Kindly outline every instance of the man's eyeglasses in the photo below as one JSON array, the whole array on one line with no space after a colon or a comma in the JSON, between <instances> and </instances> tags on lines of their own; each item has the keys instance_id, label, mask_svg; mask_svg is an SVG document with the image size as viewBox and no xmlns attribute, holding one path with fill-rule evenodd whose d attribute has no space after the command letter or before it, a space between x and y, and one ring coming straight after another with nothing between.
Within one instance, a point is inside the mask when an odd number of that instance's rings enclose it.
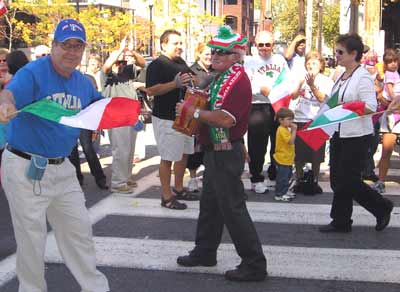
<instances>
[{"instance_id":1,"label":"man's eyeglasses","mask_svg":"<svg viewBox=\"0 0 400 292\"><path fill-rule=\"evenodd\" d=\"M270 43L259 43L256 45L260 48L265 47L272 47L272 44Z\"/></svg>"},{"instance_id":2,"label":"man's eyeglasses","mask_svg":"<svg viewBox=\"0 0 400 292\"><path fill-rule=\"evenodd\" d=\"M221 56L225 56L233 54L236 54L236 52L228 51L220 49L211 49L211 54L213 55L217 54L215 55Z\"/></svg>"},{"instance_id":3,"label":"man's eyeglasses","mask_svg":"<svg viewBox=\"0 0 400 292\"><path fill-rule=\"evenodd\" d=\"M60 45L62 49L67 51L69 50L71 50L76 51L74 50L80 51L84 49L85 47L85 43L81 42L74 44L66 42L59 42Z\"/></svg>"},{"instance_id":4,"label":"man's eyeglasses","mask_svg":"<svg viewBox=\"0 0 400 292\"><path fill-rule=\"evenodd\" d=\"M335 52L335 53L339 55L343 55L345 51L344 51L340 49L336 49Z\"/></svg>"},{"instance_id":5,"label":"man's eyeglasses","mask_svg":"<svg viewBox=\"0 0 400 292\"><path fill-rule=\"evenodd\" d=\"M0 59L0 63L6 63L6 59Z\"/></svg>"}]
</instances>

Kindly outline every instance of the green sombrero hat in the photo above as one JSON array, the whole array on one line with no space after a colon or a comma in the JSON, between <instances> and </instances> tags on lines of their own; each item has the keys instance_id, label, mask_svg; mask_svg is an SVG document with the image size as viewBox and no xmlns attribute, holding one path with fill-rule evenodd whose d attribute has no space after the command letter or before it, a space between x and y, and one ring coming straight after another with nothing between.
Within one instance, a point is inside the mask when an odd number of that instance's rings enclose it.
<instances>
[{"instance_id":1,"label":"green sombrero hat","mask_svg":"<svg viewBox=\"0 0 400 292\"><path fill-rule=\"evenodd\" d=\"M212 47L210 48L225 50L229 50L233 48L244 50L246 49L247 38L237 33L233 33L233 32L230 26L226 25L220 27L218 31L218 35L214 36L208 43L207 46Z\"/></svg>"}]
</instances>

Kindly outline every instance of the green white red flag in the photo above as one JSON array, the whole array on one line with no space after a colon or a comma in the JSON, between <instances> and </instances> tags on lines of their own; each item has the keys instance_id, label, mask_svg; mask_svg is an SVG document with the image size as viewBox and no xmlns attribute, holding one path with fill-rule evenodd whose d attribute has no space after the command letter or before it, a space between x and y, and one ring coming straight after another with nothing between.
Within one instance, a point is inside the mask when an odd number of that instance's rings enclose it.
<instances>
[{"instance_id":1,"label":"green white red flag","mask_svg":"<svg viewBox=\"0 0 400 292\"><path fill-rule=\"evenodd\" d=\"M268 97L275 112L276 112L282 107L288 108L292 97L292 91L293 87L291 83L291 80L289 72L287 72L287 69L283 68L279 75L272 86L271 90Z\"/></svg>"},{"instance_id":2,"label":"green white red flag","mask_svg":"<svg viewBox=\"0 0 400 292\"><path fill-rule=\"evenodd\" d=\"M337 129L339 123L345 122L359 118L363 115L365 107L365 102L359 101L349 102L344 104L338 105L338 101L339 91L336 91L322 107L319 113L315 119L307 124L300 130L297 132L297 136L301 138L311 148L316 151L332 136Z\"/></svg>"},{"instance_id":3,"label":"green white red flag","mask_svg":"<svg viewBox=\"0 0 400 292\"><path fill-rule=\"evenodd\" d=\"M48 120L72 127L84 129L95 130L108 129L126 126L131 126L137 123L141 108L141 105L139 101L124 97L115 97L111 98L104 98L93 103L83 110L80 111L67 109L55 102L46 99L42 99L21 109L20 112L27 112Z\"/></svg>"}]
</instances>

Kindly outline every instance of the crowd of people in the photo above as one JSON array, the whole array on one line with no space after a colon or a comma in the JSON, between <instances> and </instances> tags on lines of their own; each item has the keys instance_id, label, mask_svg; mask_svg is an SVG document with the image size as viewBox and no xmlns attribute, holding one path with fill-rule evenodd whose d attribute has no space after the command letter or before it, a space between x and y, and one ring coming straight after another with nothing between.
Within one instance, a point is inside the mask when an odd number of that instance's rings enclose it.
<instances>
[{"instance_id":1,"label":"crowd of people","mask_svg":"<svg viewBox=\"0 0 400 292\"><path fill-rule=\"evenodd\" d=\"M383 56L383 67L378 66L377 54L367 49L357 34L339 35L335 51L338 66L332 76L325 76L325 59L316 51L306 52L306 37L300 33L288 47L284 55L273 53L274 39L272 32L259 31L254 39L258 54L246 57L247 39L224 25L208 43L199 43L195 51L195 63L189 66L182 57L182 35L174 29L165 30L160 38L161 54L148 65L143 57L133 49L125 37L103 64L97 54L89 55L85 73L79 70L86 44L85 30L81 22L68 18L57 25L51 47L38 46L35 51L35 61L30 62L23 52L0 49L0 123L0 146L2 150L2 185L9 203L17 245L17 272L21 291L46 291L43 257L47 230L46 217L54 230L58 246L67 265L84 291L110 291L106 277L96 269L95 254L90 222L82 189L83 179L77 145L79 140L98 188L131 197L138 183L132 175L138 127L122 127L109 130L113 158L109 186L95 148L101 133L63 126L26 113L17 113L23 106L44 98L56 101L69 109L81 110L98 99L121 96L138 100L138 91L154 98L151 119L160 159L159 171L161 208L184 210L188 207L183 201L201 201L194 248L186 255L178 257L176 264L187 267L216 265L218 248L224 227L228 230L241 261L236 268L225 273L225 279L233 281L263 281L267 275L267 262L258 235L246 206L246 195L241 177L246 161L249 165L252 192L260 195L274 190L274 200L285 203L290 202L299 194L319 194L323 191L319 184L320 164L324 162L326 142L316 151L296 134L319 115L322 107L335 95L339 104L355 101L365 102L364 114L380 113L338 125L329 143L330 183L333 193L329 224L319 227L320 232L352 232L353 199L376 217L375 230L382 231L389 223L394 204L383 196L389 163L400 129L400 94L399 53L388 48ZM274 109L270 94L284 70L290 73L285 76L291 85L291 106ZM208 93L208 108L197 108L183 101L187 87L196 87ZM196 121L202 126L193 138L174 129L173 124L177 117ZM378 143L382 133L382 156L379 163L379 175L374 174L374 156ZM198 187L197 170L202 163L205 167L201 194ZM266 180L263 170L269 144L269 163ZM186 167L191 172L188 187L183 186ZM306 179L305 166L311 163L311 180ZM363 181L374 180L372 187ZM175 181L171 188L172 172ZM290 185L293 175L295 183Z\"/></svg>"}]
</instances>

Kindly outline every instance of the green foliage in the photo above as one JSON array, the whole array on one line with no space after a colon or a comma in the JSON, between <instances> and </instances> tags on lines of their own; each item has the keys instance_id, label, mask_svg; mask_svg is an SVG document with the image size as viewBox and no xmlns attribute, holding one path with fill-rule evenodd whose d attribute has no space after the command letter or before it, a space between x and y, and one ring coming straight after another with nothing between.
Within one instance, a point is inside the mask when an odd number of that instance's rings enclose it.
<instances>
[{"instance_id":1,"label":"green foliage","mask_svg":"<svg viewBox=\"0 0 400 292\"><path fill-rule=\"evenodd\" d=\"M341 4L337 3L332 5L327 5L324 7L323 22L323 34L325 42L327 46L333 49L335 45L336 38L337 38L339 34L340 20L340 5Z\"/></svg>"},{"instance_id":2,"label":"green foliage","mask_svg":"<svg viewBox=\"0 0 400 292\"><path fill-rule=\"evenodd\" d=\"M273 26L275 31L279 31L281 35L279 40L284 42L290 43L292 39L296 36L298 29L299 25L298 6L298 0L272 0Z\"/></svg>"},{"instance_id":3,"label":"green foliage","mask_svg":"<svg viewBox=\"0 0 400 292\"><path fill-rule=\"evenodd\" d=\"M273 18L273 22L274 30L282 33L279 40L290 43L296 35L298 31L299 25L298 4L298 0L272 0ZM329 5L324 2L323 11L323 24L322 31L326 46L332 47L339 31L339 19L340 15L339 10L339 3ZM315 0L307 0L314 2L312 30L313 39L311 43L314 47L318 28L318 14L316 2Z\"/></svg>"}]
</instances>

